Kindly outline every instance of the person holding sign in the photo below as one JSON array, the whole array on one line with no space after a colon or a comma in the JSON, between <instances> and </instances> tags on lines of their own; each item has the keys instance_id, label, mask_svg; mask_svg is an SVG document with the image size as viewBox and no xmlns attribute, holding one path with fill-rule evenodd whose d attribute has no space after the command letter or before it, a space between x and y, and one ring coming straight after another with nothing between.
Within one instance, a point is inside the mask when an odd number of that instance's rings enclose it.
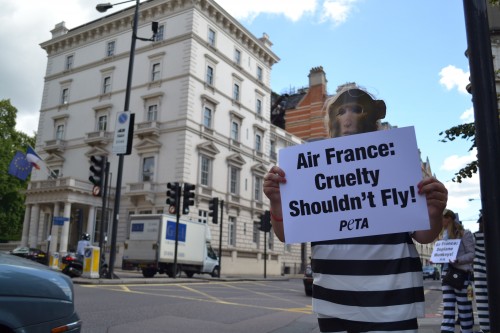
<instances>
[{"instance_id":1,"label":"person holding sign","mask_svg":"<svg viewBox=\"0 0 500 333\"><path fill-rule=\"evenodd\" d=\"M443 222L443 229L440 234L440 239L448 240L451 239L459 239L461 240L455 260L443 265L443 282L442 286L443 308L443 317L441 327L441 332L455 332L455 308L458 304L458 314L461 332L468 333L472 332L474 322L472 308L472 301L468 294L468 290L472 297L473 262L475 255L475 247L474 236L469 230L465 230L460 223L456 221L456 215L453 211L446 209L443 214L442 220ZM446 273L454 268L459 270L454 275L458 276L464 274L464 279L461 283L461 287L453 286L446 282Z\"/></svg>"},{"instance_id":2,"label":"person holding sign","mask_svg":"<svg viewBox=\"0 0 500 333\"><path fill-rule=\"evenodd\" d=\"M443 184L434 178L426 178L415 184L418 194L425 196L430 222L430 229L411 232L404 232L311 242L312 250L311 262L314 278L312 305L318 317L320 332L410 332L417 333L418 327L417 317L424 317L424 299L422 265L412 238L421 243L428 243L434 241L442 228L442 214L447 202L447 191ZM361 133L377 131L379 127L379 120L385 117L386 107L384 100L377 100L365 90L354 84L346 84L338 89L336 95L327 99L324 106L325 118L330 137L343 137ZM271 221L275 234L281 241L285 242L285 234L280 184L287 184L287 179L284 170L274 165L265 176L263 191L270 201ZM392 222L397 225L398 220Z\"/></svg>"}]
</instances>

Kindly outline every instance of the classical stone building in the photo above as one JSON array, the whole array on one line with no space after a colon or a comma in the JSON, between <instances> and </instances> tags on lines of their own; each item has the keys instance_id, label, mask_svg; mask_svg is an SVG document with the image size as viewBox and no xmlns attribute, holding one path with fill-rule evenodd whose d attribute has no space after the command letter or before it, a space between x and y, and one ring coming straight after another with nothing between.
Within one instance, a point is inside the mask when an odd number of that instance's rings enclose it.
<instances>
[{"instance_id":1,"label":"classical stone building","mask_svg":"<svg viewBox=\"0 0 500 333\"><path fill-rule=\"evenodd\" d=\"M271 92L270 79L272 66L280 60L271 48L272 44L267 34L258 39L212 0L191 1L179 0L151 0L140 3L138 36L150 38L152 21L158 22L159 30L153 41L137 40L130 97L130 112L136 114L131 154L124 157L124 162L116 240L116 265L120 266L124 240L128 237L129 215L167 212L166 195L168 181L195 184L195 204L184 218L210 224L214 248L219 246L219 225L212 224L207 215L209 202L214 196L224 201L222 237L222 274L262 274L264 267L264 234L258 230L259 218L268 207L262 191L264 173L275 162L279 148L302 143L301 139L270 123ZM26 194L26 210L21 244L49 249L51 253L64 253L74 249L82 231L91 234L94 244L98 244L101 236L106 237L108 255L118 160L112 149L117 114L123 111L126 90L134 6L69 30L62 21L52 31L52 38L40 44L47 54L47 67L35 149L43 160L44 168L33 173ZM267 272L271 275L298 272L305 260L301 245L286 245L278 242L270 232L267 236ZM90 156L107 156L110 163L110 186L105 219L101 221L101 198L92 195L92 185L89 181ZM52 224L54 216L68 219L61 225ZM103 222L105 235L98 233Z\"/></svg>"}]
</instances>

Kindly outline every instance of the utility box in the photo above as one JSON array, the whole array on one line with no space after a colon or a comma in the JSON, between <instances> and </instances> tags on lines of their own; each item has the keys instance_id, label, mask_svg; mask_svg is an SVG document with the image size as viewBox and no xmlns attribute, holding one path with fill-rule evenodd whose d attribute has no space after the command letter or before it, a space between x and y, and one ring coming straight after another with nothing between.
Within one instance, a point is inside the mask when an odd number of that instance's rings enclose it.
<instances>
[{"instance_id":1,"label":"utility box","mask_svg":"<svg viewBox=\"0 0 500 333\"><path fill-rule=\"evenodd\" d=\"M95 246L89 246L85 248L85 252L83 262L83 268L82 277L89 278L100 278L99 268L100 252L100 248Z\"/></svg>"}]
</instances>

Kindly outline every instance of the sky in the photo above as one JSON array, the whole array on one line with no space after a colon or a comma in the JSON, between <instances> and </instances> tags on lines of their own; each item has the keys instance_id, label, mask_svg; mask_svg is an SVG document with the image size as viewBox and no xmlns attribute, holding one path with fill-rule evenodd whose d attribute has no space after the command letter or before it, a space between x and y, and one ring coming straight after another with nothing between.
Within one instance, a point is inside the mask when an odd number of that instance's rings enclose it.
<instances>
[{"instance_id":1,"label":"sky","mask_svg":"<svg viewBox=\"0 0 500 333\"><path fill-rule=\"evenodd\" d=\"M257 0L249 1L219 0L216 2L258 38L267 33L273 45L272 50L280 59L271 71L271 89L278 93L285 93L307 86L310 68L323 66L328 82L327 92L333 95L338 85L354 81L387 103L387 115L384 120L397 127L414 126L422 159L429 160L432 171L445 185L449 192L448 208L457 212L466 228L476 232L480 203L479 176L475 176L460 183L451 181L457 171L476 157L476 151L469 151L472 142L459 139L444 144L439 133L453 126L473 121L474 117L471 97L465 89L469 79L469 67L465 52L467 45L462 0ZM47 62L46 53L38 45L52 37L50 32L58 22L64 21L67 28L71 29L103 15L94 9L99 0L0 0L0 41L2 48L0 55L0 99L9 99L18 110L16 129L31 135L36 131L43 90L43 81ZM132 3L117 6L106 14L125 8Z\"/></svg>"}]
</instances>

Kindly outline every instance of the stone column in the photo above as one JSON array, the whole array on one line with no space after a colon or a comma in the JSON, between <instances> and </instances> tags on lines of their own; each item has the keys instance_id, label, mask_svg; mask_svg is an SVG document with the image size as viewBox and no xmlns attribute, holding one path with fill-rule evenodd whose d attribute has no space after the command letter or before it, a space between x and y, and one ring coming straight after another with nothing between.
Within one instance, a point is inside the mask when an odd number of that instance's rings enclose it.
<instances>
[{"instance_id":1,"label":"stone column","mask_svg":"<svg viewBox=\"0 0 500 333\"><path fill-rule=\"evenodd\" d=\"M59 225L53 225L52 221L51 238L50 247L49 252L52 253L57 252L57 247L59 239L58 238L60 227ZM54 205L53 213L53 217L58 217L60 213L60 206L58 202L57 201Z\"/></svg>"},{"instance_id":2,"label":"stone column","mask_svg":"<svg viewBox=\"0 0 500 333\"><path fill-rule=\"evenodd\" d=\"M28 246L29 238L30 222L30 218L32 205L30 205L32 204L26 205L24 218L23 225L21 242L21 246L26 247L24 246Z\"/></svg>"},{"instance_id":3,"label":"stone column","mask_svg":"<svg viewBox=\"0 0 500 333\"><path fill-rule=\"evenodd\" d=\"M36 247L37 245L38 233L38 222L40 215L40 207L38 204L34 204L31 209L30 220L29 235L28 246L31 247Z\"/></svg>"},{"instance_id":4,"label":"stone column","mask_svg":"<svg viewBox=\"0 0 500 333\"><path fill-rule=\"evenodd\" d=\"M88 215L87 227L86 234L87 232L90 236L91 234L91 243L95 242L95 235L94 231L95 227L95 208L94 206L90 206L89 208Z\"/></svg>"},{"instance_id":5,"label":"stone column","mask_svg":"<svg viewBox=\"0 0 500 333\"><path fill-rule=\"evenodd\" d=\"M69 230L70 222L69 220L64 222L61 232L61 237L59 249L59 254L60 252L61 257L67 253L68 251L68 246ZM71 203L67 202L66 202L64 206L64 217L70 219L71 211Z\"/></svg>"}]
</instances>

